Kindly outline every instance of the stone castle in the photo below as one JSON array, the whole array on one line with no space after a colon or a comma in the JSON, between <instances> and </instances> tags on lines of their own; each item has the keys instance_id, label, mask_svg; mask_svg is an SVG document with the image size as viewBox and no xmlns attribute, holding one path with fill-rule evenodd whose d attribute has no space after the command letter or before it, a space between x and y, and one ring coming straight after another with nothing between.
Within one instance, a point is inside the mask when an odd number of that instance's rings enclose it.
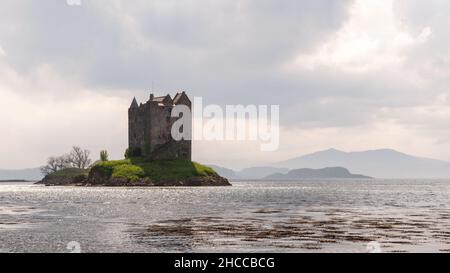
<instances>
[{"instance_id":1,"label":"stone castle","mask_svg":"<svg viewBox=\"0 0 450 273\"><path fill-rule=\"evenodd\" d=\"M176 117L171 117L171 113L174 106L179 105L185 105L192 109L192 103L184 91L176 94L173 99L168 95L160 97L156 97L152 94L147 102L138 104L135 97L128 111L129 127L129 147L128 152L130 156L142 156L149 160L167 160L182 159L191 160L192 155L192 140L186 140L176 141L172 138L171 131L173 123L179 119Z\"/></svg>"}]
</instances>

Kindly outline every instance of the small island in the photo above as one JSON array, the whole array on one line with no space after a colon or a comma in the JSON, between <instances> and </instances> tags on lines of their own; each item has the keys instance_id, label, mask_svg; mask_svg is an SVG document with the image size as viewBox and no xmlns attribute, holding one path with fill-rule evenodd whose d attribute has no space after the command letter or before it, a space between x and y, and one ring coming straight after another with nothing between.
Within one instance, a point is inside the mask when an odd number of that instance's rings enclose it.
<instances>
[{"instance_id":1,"label":"small island","mask_svg":"<svg viewBox=\"0 0 450 273\"><path fill-rule=\"evenodd\" d=\"M152 93L147 103L138 104L134 97L128 112L128 126L129 146L125 153L125 160L108 160L108 155L106 151L101 152L101 160L91 165L89 159L89 152L75 146L70 154L57 158L50 158L47 166L42 169L46 175L43 180L37 183L49 186L80 186L139 187L154 186L158 187L169 186L231 186L228 180L220 176L211 168L192 161L192 138L184 139L178 141L174 140L171 134L172 127L179 118L171 116L172 110L177 105L187 106L190 110L192 103L184 91L176 94L173 99L168 95L156 98Z\"/></svg>"},{"instance_id":2,"label":"small island","mask_svg":"<svg viewBox=\"0 0 450 273\"><path fill-rule=\"evenodd\" d=\"M302 180L309 179L313 180L320 179L374 179L368 176L357 174L353 174L345 168L341 167L326 167L328 168L316 169L305 168L301 169L295 169L290 171L286 174L276 173L268 176L263 179L265 180Z\"/></svg>"},{"instance_id":3,"label":"small island","mask_svg":"<svg viewBox=\"0 0 450 273\"><path fill-rule=\"evenodd\" d=\"M123 160L99 162L95 164L89 169L68 168L49 174L41 181L37 184L43 184L47 186L96 186L119 187L142 187L183 186L231 186L228 180L220 176L212 169L197 163L185 160L159 161L147 161L142 158L132 158Z\"/></svg>"}]
</instances>

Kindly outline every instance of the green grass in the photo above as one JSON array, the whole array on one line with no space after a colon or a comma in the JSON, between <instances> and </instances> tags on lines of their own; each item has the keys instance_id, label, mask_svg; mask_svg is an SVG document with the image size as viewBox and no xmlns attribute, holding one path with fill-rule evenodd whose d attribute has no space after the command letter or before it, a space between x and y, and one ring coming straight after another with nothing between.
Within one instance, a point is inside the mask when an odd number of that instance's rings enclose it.
<instances>
[{"instance_id":1,"label":"green grass","mask_svg":"<svg viewBox=\"0 0 450 273\"><path fill-rule=\"evenodd\" d=\"M135 180L141 178L149 178L156 181L172 179L181 179L193 177L203 177L216 175L214 170L198 163L185 160L157 161L146 161L141 158L130 158L130 159L114 161L100 162L94 168L117 178L126 178L131 180Z\"/></svg>"},{"instance_id":2,"label":"green grass","mask_svg":"<svg viewBox=\"0 0 450 273\"><path fill-rule=\"evenodd\" d=\"M68 169L61 170L54 173L49 174L48 177L51 178L73 178L83 176L87 177L89 173L89 170L87 169L67 168Z\"/></svg>"},{"instance_id":3,"label":"green grass","mask_svg":"<svg viewBox=\"0 0 450 273\"><path fill-rule=\"evenodd\" d=\"M75 183L81 182L87 178L90 170L86 169L71 168L67 168L67 169L62 170L49 174L43 179L47 181L47 182L52 181L64 181L69 180Z\"/></svg>"},{"instance_id":4,"label":"green grass","mask_svg":"<svg viewBox=\"0 0 450 273\"><path fill-rule=\"evenodd\" d=\"M123 159L125 160L120 160L106 161L97 163L96 166L111 167L113 168L122 165L127 165L131 164L131 160L129 159Z\"/></svg>"},{"instance_id":5,"label":"green grass","mask_svg":"<svg viewBox=\"0 0 450 273\"><path fill-rule=\"evenodd\" d=\"M210 167L205 166L195 162L193 162L194 167L196 170L197 174L201 175L199 176L204 176L217 175L217 173Z\"/></svg>"},{"instance_id":6,"label":"green grass","mask_svg":"<svg viewBox=\"0 0 450 273\"><path fill-rule=\"evenodd\" d=\"M144 177L145 175L144 170L140 167L135 165L127 164L123 164L121 165L117 165L114 169L112 175L113 178L126 178L134 181Z\"/></svg>"}]
</instances>

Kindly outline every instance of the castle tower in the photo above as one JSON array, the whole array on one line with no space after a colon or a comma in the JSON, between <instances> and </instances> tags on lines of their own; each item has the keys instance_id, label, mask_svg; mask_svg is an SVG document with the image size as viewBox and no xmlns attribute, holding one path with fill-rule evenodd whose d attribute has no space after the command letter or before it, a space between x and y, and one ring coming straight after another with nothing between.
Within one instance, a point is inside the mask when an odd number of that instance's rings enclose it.
<instances>
[{"instance_id":1,"label":"castle tower","mask_svg":"<svg viewBox=\"0 0 450 273\"><path fill-rule=\"evenodd\" d=\"M171 160L180 159L191 160L192 154L192 141L188 140L176 141L172 138L171 133L172 125L179 119L171 117L172 108L178 105L187 105L191 110L192 104L189 98L185 92L181 92L176 94L173 100L170 95L158 97L151 94L149 99L146 103L138 105L136 99L134 98L128 111L129 127L129 152L131 156L142 156L149 160Z\"/></svg>"}]
</instances>

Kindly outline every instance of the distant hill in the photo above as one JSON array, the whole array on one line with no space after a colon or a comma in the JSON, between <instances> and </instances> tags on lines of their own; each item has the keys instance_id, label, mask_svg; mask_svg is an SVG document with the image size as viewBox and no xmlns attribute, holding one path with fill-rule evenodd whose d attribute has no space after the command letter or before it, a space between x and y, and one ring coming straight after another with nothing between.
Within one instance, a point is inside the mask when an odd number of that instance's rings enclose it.
<instances>
[{"instance_id":1,"label":"distant hill","mask_svg":"<svg viewBox=\"0 0 450 273\"><path fill-rule=\"evenodd\" d=\"M329 167L321 169L308 169L310 168L298 169L292 170L285 174L278 173L270 175L264 178L266 180L288 180L311 179L371 179L371 177L360 175L350 173L347 169L340 167Z\"/></svg>"},{"instance_id":2,"label":"distant hill","mask_svg":"<svg viewBox=\"0 0 450 273\"><path fill-rule=\"evenodd\" d=\"M293 169L298 168L312 168L316 169L334 166L341 166L350 170L356 173L360 173L379 178L450 178L450 162L412 156L394 150L388 149L354 152L345 152L334 149L322 151L302 156L274 164L275 166L280 167Z\"/></svg>"},{"instance_id":3,"label":"distant hill","mask_svg":"<svg viewBox=\"0 0 450 273\"><path fill-rule=\"evenodd\" d=\"M224 177L228 179L239 179L239 178L235 171L231 169L226 168L215 165L208 165L208 167L210 167L216 171L219 175Z\"/></svg>"},{"instance_id":4,"label":"distant hill","mask_svg":"<svg viewBox=\"0 0 450 273\"><path fill-rule=\"evenodd\" d=\"M39 168L34 168L32 169L12 170L0 170L0 180L4 181L9 180L22 180L37 181L43 178L43 176Z\"/></svg>"},{"instance_id":5,"label":"distant hill","mask_svg":"<svg viewBox=\"0 0 450 273\"><path fill-rule=\"evenodd\" d=\"M290 170L286 168L268 167L257 167L247 168L240 171L236 171L231 169L215 165L207 165L212 168L220 175L229 179L237 179L250 180L254 179L257 180L262 179L269 175L276 173L280 173L285 174Z\"/></svg>"},{"instance_id":6,"label":"distant hill","mask_svg":"<svg viewBox=\"0 0 450 273\"><path fill-rule=\"evenodd\" d=\"M289 172L289 168L283 168L271 167L265 166L267 167L257 167L247 168L240 171L236 172L237 176L242 179L262 179L272 174L277 173L285 174Z\"/></svg>"}]
</instances>

